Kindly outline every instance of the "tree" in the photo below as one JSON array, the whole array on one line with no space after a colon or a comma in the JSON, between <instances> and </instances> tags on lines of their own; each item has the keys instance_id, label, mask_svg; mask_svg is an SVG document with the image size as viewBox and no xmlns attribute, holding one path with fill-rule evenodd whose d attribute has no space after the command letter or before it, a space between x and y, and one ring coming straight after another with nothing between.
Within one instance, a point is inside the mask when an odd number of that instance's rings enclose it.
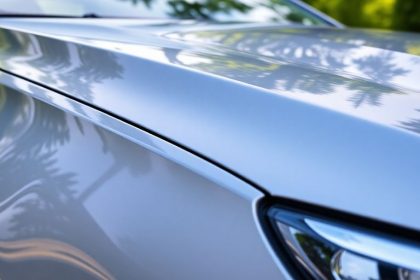
<instances>
[{"instance_id":1,"label":"tree","mask_svg":"<svg viewBox=\"0 0 420 280\"><path fill-rule=\"evenodd\" d=\"M391 29L420 32L420 1L416 0L302 0L346 25L353 27L365 27L372 28Z\"/></svg>"},{"instance_id":2,"label":"tree","mask_svg":"<svg viewBox=\"0 0 420 280\"><path fill-rule=\"evenodd\" d=\"M420 32L420 1L416 0L396 0L394 7L393 27L396 29L413 31Z\"/></svg>"}]
</instances>

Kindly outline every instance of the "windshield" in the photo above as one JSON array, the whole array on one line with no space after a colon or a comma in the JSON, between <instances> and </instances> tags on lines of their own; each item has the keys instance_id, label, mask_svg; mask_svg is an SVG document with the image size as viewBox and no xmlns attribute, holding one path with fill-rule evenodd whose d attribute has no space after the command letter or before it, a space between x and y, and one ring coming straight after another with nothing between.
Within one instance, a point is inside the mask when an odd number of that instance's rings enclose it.
<instances>
[{"instance_id":1,"label":"windshield","mask_svg":"<svg viewBox=\"0 0 420 280\"><path fill-rule=\"evenodd\" d=\"M0 15L4 16L8 14L20 15L45 16L58 16L81 17L86 16L111 17L168 18L207 20L227 22L263 22L296 23L307 25L326 25L327 23L319 17L305 10L291 1L285 0L244 0L240 1L234 0L66 0L0 0Z\"/></svg>"}]
</instances>

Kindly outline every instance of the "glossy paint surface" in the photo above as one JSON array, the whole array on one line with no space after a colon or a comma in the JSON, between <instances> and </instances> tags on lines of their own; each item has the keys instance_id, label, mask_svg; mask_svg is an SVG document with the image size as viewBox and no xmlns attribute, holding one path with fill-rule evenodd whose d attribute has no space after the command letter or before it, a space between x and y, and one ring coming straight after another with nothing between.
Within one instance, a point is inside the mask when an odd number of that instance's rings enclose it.
<instances>
[{"instance_id":1,"label":"glossy paint surface","mask_svg":"<svg viewBox=\"0 0 420 280\"><path fill-rule=\"evenodd\" d=\"M2 190L0 194L0 259L1 277L8 279L56 279L59 275L60 279L175 279L255 279L262 276L266 279L284 279L287 275L281 274L259 234L253 216L253 201L262 195L250 186L242 185L243 190L248 189L247 193L237 194L222 185L227 182L230 186L238 184L222 171L214 174L220 183L216 183L162 156L146 147L164 147L164 143L152 136L146 137L138 144L80 118L17 91L12 88L28 86L25 90L32 95L41 94L37 87L15 79L7 80L2 74L1 82L12 86L0 86L0 165ZM63 105L57 105L62 97L49 101L64 110ZM92 110L81 104L79 109L86 113ZM121 123L120 134L129 135L124 130ZM66 106L74 105L70 100ZM213 170L202 165L202 169Z\"/></svg>"},{"instance_id":2,"label":"glossy paint surface","mask_svg":"<svg viewBox=\"0 0 420 280\"><path fill-rule=\"evenodd\" d=\"M419 129L420 90L416 81L419 73L419 36L413 34L350 30L297 28L253 24L245 25L208 25L189 22L106 20L69 20L55 21L53 26L49 20L2 20L1 38L5 43L0 53L0 68L56 89L125 118L195 151L242 175L274 195L318 204L420 230L419 185L420 142Z\"/></svg>"}]
</instances>

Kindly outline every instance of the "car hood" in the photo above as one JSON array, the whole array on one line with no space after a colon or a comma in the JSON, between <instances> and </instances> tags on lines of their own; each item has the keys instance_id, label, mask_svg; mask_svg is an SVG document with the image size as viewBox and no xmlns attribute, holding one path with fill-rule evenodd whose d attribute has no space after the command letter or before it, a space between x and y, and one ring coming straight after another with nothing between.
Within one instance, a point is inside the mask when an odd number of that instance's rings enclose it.
<instances>
[{"instance_id":1,"label":"car hood","mask_svg":"<svg viewBox=\"0 0 420 280\"><path fill-rule=\"evenodd\" d=\"M420 179L420 84L416 81L420 76L420 36L415 34L328 28L295 27L257 24L226 24L214 25L187 21L76 19L49 20L1 19L0 38L4 43L0 49L0 68L55 89L84 102L113 113L167 138L234 171L273 195L322 205L414 228L420 229L419 183Z\"/></svg>"},{"instance_id":2,"label":"car hood","mask_svg":"<svg viewBox=\"0 0 420 280\"><path fill-rule=\"evenodd\" d=\"M420 127L411 125L420 115L417 100L420 87L418 80L420 76L420 34L374 30L305 27L297 26L293 27L263 24L208 24L191 21L165 20L112 20L42 19L37 21L22 19L4 21L3 26L9 26L15 30L23 29L31 33L123 53L136 57L146 58L161 63L167 63L251 85L287 97L320 106L366 120L409 130L416 133L420 133ZM398 104L393 101L398 98Z\"/></svg>"},{"instance_id":3,"label":"car hood","mask_svg":"<svg viewBox=\"0 0 420 280\"><path fill-rule=\"evenodd\" d=\"M325 28L295 28L261 27L259 28L225 28L221 30L210 30L186 32L176 32L168 35L170 38L209 45L219 48L224 48L245 55L249 55L270 61L304 68L317 72L358 80L363 80L382 86L395 89L420 92L420 86L417 79L420 75L420 34L416 34L368 30ZM275 85L260 84L276 91ZM316 87L312 87L312 93L316 93ZM322 91L322 87L318 90Z\"/></svg>"}]
</instances>

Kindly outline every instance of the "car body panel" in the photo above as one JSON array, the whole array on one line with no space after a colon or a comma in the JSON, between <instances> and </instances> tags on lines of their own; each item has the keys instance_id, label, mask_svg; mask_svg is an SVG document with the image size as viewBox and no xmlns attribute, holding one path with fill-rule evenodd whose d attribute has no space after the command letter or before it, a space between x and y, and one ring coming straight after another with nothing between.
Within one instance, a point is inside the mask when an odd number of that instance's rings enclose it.
<instances>
[{"instance_id":1,"label":"car body panel","mask_svg":"<svg viewBox=\"0 0 420 280\"><path fill-rule=\"evenodd\" d=\"M14 20L2 21L2 37L14 46L5 47L0 53L0 67L5 70L112 113L166 138L237 173L273 195L329 207L415 229L420 229L418 210L420 174L418 168L420 159L419 116L419 89L415 81L419 68L419 57L415 55L419 36L407 34L367 32L360 35L357 31L263 26L254 24L236 25L198 25L193 22L154 22L106 20L75 21L67 20L55 21L53 28L48 20ZM394 36L410 44L404 48L387 47L387 39ZM309 49L304 50L294 44L295 39ZM221 42L219 37L226 35L228 40ZM320 52L312 59L314 51ZM376 73L376 68L384 70Z\"/></svg>"},{"instance_id":2,"label":"car body panel","mask_svg":"<svg viewBox=\"0 0 420 280\"><path fill-rule=\"evenodd\" d=\"M0 133L0 159L2 188L0 210L1 229L0 234L0 264L2 277L17 279L52 279L60 275L60 279L172 279L175 274L178 279L254 279L262 276L266 279L288 279L288 274L281 270L266 246L255 220L255 203L264 194L234 176L179 148L158 138L100 112L51 91L6 74L0 74L0 119L2 123Z\"/></svg>"}]
</instances>

